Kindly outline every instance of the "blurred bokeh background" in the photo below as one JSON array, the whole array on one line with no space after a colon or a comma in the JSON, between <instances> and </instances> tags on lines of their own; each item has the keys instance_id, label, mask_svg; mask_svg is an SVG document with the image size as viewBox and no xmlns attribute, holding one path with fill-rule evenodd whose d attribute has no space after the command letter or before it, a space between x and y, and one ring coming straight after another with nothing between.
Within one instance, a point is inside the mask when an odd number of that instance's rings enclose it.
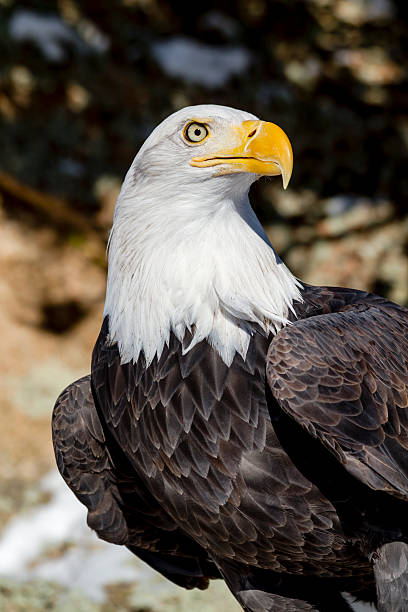
<instances>
[{"instance_id":1,"label":"blurred bokeh background","mask_svg":"<svg viewBox=\"0 0 408 612\"><path fill-rule=\"evenodd\" d=\"M179 0L62 0L26 1L0 0L0 609L9 612L52 610L86 612L131 612L239 610L220 584L208 594L186 593L161 580L124 550L98 542L86 528L84 511L56 474L50 440L50 415L56 395L68 382L88 371L91 350L100 326L106 275L105 246L116 197L125 172L141 143L159 121L185 104L216 103L243 108L280 125L291 136L296 164L289 188L283 193L279 179L259 181L252 189L252 201L281 257L302 280L318 284L336 284L372 290L408 306L408 79L408 3L404 0L228 0L186 2Z\"/></svg>"}]
</instances>

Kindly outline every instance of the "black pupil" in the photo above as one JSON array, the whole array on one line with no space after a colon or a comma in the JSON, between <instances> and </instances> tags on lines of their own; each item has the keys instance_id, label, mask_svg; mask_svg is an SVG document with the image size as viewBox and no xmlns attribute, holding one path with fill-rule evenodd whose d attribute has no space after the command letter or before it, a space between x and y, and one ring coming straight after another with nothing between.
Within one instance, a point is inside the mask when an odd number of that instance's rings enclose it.
<instances>
[{"instance_id":1,"label":"black pupil","mask_svg":"<svg viewBox=\"0 0 408 612\"><path fill-rule=\"evenodd\" d=\"M200 128L196 128L194 131L194 133L196 136L200 136L201 134L201 130Z\"/></svg>"}]
</instances>

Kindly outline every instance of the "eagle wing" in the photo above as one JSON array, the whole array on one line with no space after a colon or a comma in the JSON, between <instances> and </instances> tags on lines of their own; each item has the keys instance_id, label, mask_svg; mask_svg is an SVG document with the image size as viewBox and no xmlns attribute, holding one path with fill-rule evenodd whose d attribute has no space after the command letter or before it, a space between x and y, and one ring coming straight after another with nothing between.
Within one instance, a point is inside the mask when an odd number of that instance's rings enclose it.
<instances>
[{"instance_id":1,"label":"eagle wing","mask_svg":"<svg viewBox=\"0 0 408 612\"><path fill-rule=\"evenodd\" d=\"M112 543L125 545L135 554L175 583L186 588L207 588L209 578L218 577L218 571L202 548L182 532L145 489L132 470L128 470L107 439L93 400L90 374L69 385L59 396L54 407L52 422L53 443L58 469L67 484L77 497L88 508L88 525L95 530L100 538ZM165 525L165 529L157 528L158 516Z\"/></svg>"},{"instance_id":2,"label":"eagle wing","mask_svg":"<svg viewBox=\"0 0 408 612\"><path fill-rule=\"evenodd\" d=\"M326 290L326 300L341 308L336 312L328 312L328 307L319 308L314 304L316 312L326 313L315 316L305 308L306 318L296 321L279 332L271 342L267 357L266 371L270 389L281 408L328 448L351 474L373 489L382 490L403 499L408 498L408 310L382 299L355 291L355 299L350 299L350 292L339 290L338 300L334 291Z\"/></svg>"},{"instance_id":3,"label":"eagle wing","mask_svg":"<svg viewBox=\"0 0 408 612\"><path fill-rule=\"evenodd\" d=\"M104 540L118 544L124 544L127 540L127 529L125 519L116 501L119 497L113 471L113 467L105 445L105 436L100 422L95 411L90 384L89 374L69 385L58 397L53 411L52 424L53 444L58 468L65 481L78 498L88 509L88 524Z\"/></svg>"}]
</instances>

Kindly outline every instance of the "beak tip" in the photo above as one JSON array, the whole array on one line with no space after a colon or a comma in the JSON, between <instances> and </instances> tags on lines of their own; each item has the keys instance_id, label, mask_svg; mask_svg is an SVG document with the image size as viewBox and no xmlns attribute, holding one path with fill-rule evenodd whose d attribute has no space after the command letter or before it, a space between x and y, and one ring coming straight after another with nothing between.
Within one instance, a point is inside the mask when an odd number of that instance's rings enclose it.
<instances>
[{"instance_id":1,"label":"beak tip","mask_svg":"<svg viewBox=\"0 0 408 612\"><path fill-rule=\"evenodd\" d=\"M282 169L283 171L281 172L283 187L284 190L286 190L290 181L292 172L286 172Z\"/></svg>"}]
</instances>

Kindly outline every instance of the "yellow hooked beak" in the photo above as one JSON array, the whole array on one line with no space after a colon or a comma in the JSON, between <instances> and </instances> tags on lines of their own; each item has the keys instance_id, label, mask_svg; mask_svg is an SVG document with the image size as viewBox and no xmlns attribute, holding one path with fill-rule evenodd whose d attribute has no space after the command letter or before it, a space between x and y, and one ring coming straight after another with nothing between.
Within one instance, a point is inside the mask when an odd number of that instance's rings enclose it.
<instances>
[{"instance_id":1,"label":"yellow hooked beak","mask_svg":"<svg viewBox=\"0 0 408 612\"><path fill-rule=\"evenodd\" d=\"M262 175L282 175L283 186L286 190L292 173L293 163L293 156L291 144L284 131L275 124L258 120L248 120L237 126L232 126L227 138L223 138L227 146L218 151L202 157L194 157L190 162L192 166L203 167L222 165L217 174L220 175L241 172L247 172Z\"/></svg>"}]
</instances>

